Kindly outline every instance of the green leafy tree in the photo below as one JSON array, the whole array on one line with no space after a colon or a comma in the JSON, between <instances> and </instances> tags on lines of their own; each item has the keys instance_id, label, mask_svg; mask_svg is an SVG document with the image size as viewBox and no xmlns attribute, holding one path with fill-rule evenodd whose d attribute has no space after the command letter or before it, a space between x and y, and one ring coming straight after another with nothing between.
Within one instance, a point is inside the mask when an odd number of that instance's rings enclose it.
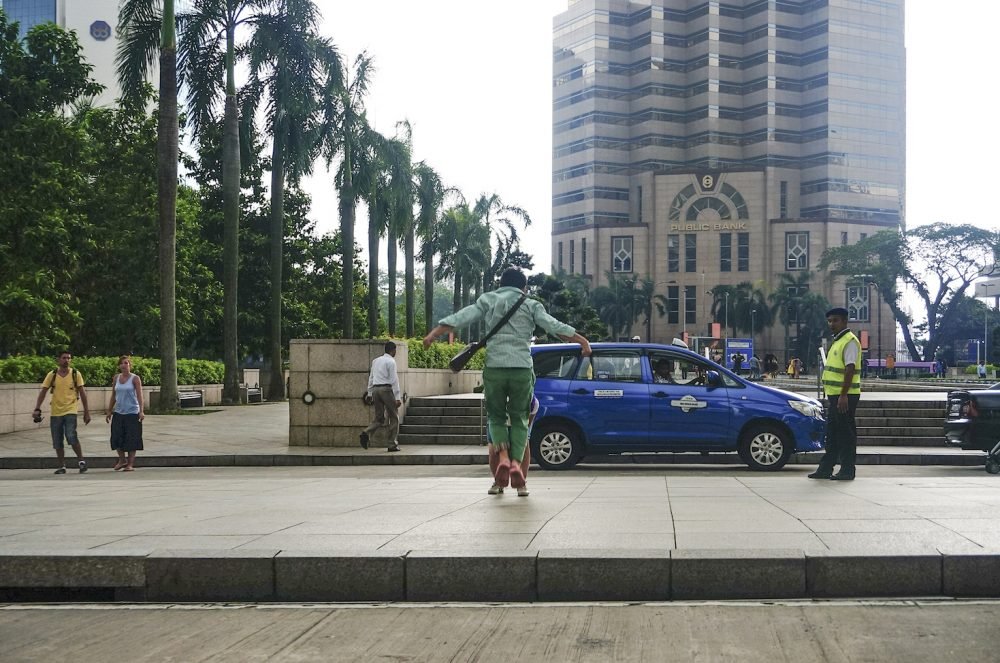
<instances>
[{"instance_id":1,"label":"green leafy tree","mask_svg":"<svg viewBox=\"0 0 1000 663\"><path fill-rule=\"evenodd\" d=\"M87 174L81 166L87 159L87 136L75 118L63 113L63 109L77 100L98 94L103 89L90 78L91 67L84 62L76 36L50 23L36 26L20 41L16 24L9 23L0 9L0 146L0 253L4 258L0 262L0 356L15 353L51 352L71 341L70 333L80 322L71 286L73 277L87 248L79 240L86 228L86 217L77 203L88 187Z\"/></svg>"},{"instance_id":2,"label":"green leafy tree","mask_svg":"<svg viewBox=\"0 0 1000 663\"><path fill-rule=\"evenodd\" d=\"M957 225L936 223L904 231L888 230L877 233L853 245L833 248L825 252L820 264L820 269L831 268L836 275L863 276L876 284L882 297L900 325L904 340L912 356L933 360L940 344L942 332L950 327L957 307L980 272L995 262L998 242L996 233L967 224ZM900 284L911 287L922 302L926 316L927 340L920 353L914 338L911 318L902 310Z\"/></svg>"}]
</instances>

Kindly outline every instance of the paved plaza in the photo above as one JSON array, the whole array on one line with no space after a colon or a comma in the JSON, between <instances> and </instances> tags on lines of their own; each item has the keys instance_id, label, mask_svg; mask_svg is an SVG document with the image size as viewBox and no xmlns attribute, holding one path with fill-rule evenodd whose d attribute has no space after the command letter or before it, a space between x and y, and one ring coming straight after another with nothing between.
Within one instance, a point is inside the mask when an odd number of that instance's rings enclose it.
<instances>
[{"instance_id":1,"label":"paved plaza","mask_svg":"<svg viewBox=\"0 0 1000 663\"><path fill-rule=\"evenodd\" d=\"M563 549L794 549L812 552L969 552L1000 549L1000 480L975 468L916 469L898 476L861 472L855 483L806 480L807 468L789 468L777 475L694 466L673 471L627 468L557 473L534 471L529 475L530 498L485 495L490 481L485 467L428 468L147 468L128 475L95 469L85 475L48 476L25 470L0 472L0 554L83 550L111 554L141 555L164 549L257 550L452 551L529 551Z\"/></svg>"},{"instance_id":2,"label":"paved plaza","mask_svg":"<svg viewBox=\"0 0 1000 663\"><path fill-rule=\"evenodd\" d=\"M690 661L769 663L776 661L828 662L917 661L994 662L1000 642L1000 606L995 602L909 601L905 602L812 602L711 604L438 606L363 605L255 606L90 606L0 607L0 638L6 663L64 659L81 663L116 661L405 661L411 662L472 661L483 663Z\"/></svg>"}]
</instances>

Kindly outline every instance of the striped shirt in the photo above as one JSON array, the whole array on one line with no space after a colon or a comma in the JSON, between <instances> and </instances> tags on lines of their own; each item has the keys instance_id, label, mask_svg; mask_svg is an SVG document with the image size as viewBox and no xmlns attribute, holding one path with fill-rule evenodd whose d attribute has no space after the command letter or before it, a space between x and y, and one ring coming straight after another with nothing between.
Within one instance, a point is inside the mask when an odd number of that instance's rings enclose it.
<instances>
[{"instance_id":1,"label":"striped shirt","mask_svg":"<svg viewBox=\"0 0 1000 663\"><path fill-rule=\"evenodd\" d=\"M507 323L487 343L486 366L496 368L533 368L529 346L537 326L551 334L561 336L572 336L577 332L573 327L557 320L546 312L543 304L528 297ZM517 288L508 286L482 294L475 303L440 320L439 324L457 328L463 328L482 320L485 325L484 334L494 327L517 301L523 293Z\"/></svg>"}]
</instances>

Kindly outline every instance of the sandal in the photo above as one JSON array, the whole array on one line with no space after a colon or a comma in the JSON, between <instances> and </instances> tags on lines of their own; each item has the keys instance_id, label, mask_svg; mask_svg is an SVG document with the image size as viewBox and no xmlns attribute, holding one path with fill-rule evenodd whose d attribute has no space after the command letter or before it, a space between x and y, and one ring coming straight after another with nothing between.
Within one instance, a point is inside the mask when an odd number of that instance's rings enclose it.
<instances>
[{"instance_id":1,"label":"sandal","mask_svg":"<svg viewBox=\"0 0 1000 663\"><path fill-rule=\"evenodd\" d=\"M123 471L128 472L134 471L134 467L126 465L123 469Z\"/></svg>"},{"instance_id":2,"label":"sandal","mask_svg":"<svg viewBox=\"0 0 1000 663\"><path fill-rule=\"evenodd\" d=\"M120 460L113 466L113 470L115 471L119 471L123 469L127 464L124 460Z\"/></svg>"}]
</instances>

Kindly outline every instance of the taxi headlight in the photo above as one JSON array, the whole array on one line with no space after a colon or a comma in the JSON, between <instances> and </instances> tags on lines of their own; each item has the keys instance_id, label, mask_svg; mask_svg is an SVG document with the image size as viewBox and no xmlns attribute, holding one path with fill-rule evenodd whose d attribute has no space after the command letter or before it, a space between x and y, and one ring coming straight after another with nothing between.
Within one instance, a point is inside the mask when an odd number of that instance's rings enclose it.
<instances>
[{"instance_id":1,"label":"taxi headlight","mask_svg":"<svg viewBox=\"0 0 1000 663\"><path fill-rule=\"evenodd\" d=\"M807 401L795 400L789 400L788 403L793 409L805 416L813 418L822 418L822 407L815 403Z\"/></svg>"}]
</instances>

